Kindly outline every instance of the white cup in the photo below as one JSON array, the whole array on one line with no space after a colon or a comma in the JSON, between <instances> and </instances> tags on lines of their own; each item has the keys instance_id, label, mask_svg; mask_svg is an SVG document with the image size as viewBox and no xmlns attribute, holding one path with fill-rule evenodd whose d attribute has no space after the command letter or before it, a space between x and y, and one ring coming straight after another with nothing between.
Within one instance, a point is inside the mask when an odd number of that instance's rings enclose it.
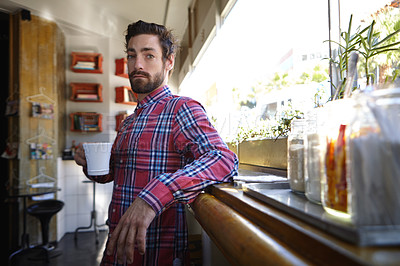
<instances>
[{"instance_id":1,"label":"white cup","mask_svg":"<svg viewBox=\"0 0 400 266\"><path fill-rule=\"evenodd\" d=\"M105 175L109 173L109 165L110 157L111 153L112 143L107 143L103 142L101 143L84 143L83 146L87 163L87 169L88 175L94 176L101 175Z\"/></svg>"}]
</instances>

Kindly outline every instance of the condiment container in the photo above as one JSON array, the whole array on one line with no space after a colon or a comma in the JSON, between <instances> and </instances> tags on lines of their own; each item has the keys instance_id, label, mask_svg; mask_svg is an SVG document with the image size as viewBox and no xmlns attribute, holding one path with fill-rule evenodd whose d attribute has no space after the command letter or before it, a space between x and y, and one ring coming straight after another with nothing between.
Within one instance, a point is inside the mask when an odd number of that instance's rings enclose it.
<instances>
[{"instance_id":1,"label":"condiment container","mask_svg":"<svg viewBox=\"0 0 400 266\"><path fill-rule=\"evenodd\" d=\"M305 119L296 119L291 122L291 130L288 136L288 178L290 187L292 191L299 193L305 193L304 174L304 135Z\"/></svg>"},{"instance_id":2,"label":"condiment container","mask_svg":"<svg viewBox=\"0 0 400 266\"><path fill-rule=\"evenodd\" d=\"M317 113L321 108L313 109L306 113L306 118L305 116L306 124L304 138L304 168L305 190L305 194L308 200L317 204L321 204L321 168L322 164L321 160L320 137L317 130Z\"/></svg>"},{"instance_id":3,"label":"condiment container","mask_svg":"<svg viewBox=\"0 0 400 266\"><path fill-rule=\"evenodd\" d=\"M362 94L355 98L354 113L351 124L347 130L348 148L348 159L347 163L349 188L349 212L353 223L357 226L387 226L400 225L400 102L400 88L395 89L386 89L373 91L370 95Z\"/></svg>"},{"instance_id":4,"label":"condiment container","mask_svg":"<svg viewBox=\"0 0 400 266\"><path fill-rule=\"evenodd\" d=\"M353 103L352 99L341 99L329 103L325 105L321 119L323 119L317 131L321 133L321 159L323 163L321 181L321 198L322 204L327 213L346 220L350 219L348 208L348 194L346 164L346 128L352 115L353 109Z\"/></svg>"}]
</instances>

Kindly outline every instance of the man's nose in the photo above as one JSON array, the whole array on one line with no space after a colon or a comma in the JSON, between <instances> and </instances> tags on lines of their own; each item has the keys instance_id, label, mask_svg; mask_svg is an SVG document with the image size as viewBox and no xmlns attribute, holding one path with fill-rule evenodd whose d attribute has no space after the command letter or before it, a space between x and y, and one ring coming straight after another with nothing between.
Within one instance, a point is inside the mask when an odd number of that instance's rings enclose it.
<instances>
[{"instance_id":1,"label":"man's nose","mask_svg":"<svg viewBox=\"0 0 400 266\"><path fill-rule=\"evenodd\" d=\"M138 70L143 69L143 60L144 60L141 56L137 56L135 61L134 64L134 70Z\"/></svg>"}]
</instances>

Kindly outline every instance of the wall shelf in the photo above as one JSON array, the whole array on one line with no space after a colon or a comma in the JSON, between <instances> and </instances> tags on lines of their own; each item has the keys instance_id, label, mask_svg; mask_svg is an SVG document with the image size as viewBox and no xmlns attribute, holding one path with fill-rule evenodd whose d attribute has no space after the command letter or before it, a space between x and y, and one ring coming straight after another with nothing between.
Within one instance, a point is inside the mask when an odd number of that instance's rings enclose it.
<instances>
[{"instance_id":1,"label":"wall shelf","mask_svg":"<svg viewBox=\"0 0 400 266\"><path fill-rule=\"evenodd\" d=\"M115 129L117 132L123 120L128 117L128 114L125 112L121 112L123 113L120 113L115 116L116 122L116 127Z\"/></svg>"},{"instance_id":2,"label":"wall shelf","mask_svg":"<svg viewBox=\"0 0 400 266\"><path fill-rule=\"evenodd\" d=\"M102 130L102 114L97 113L93 112L78 112L76 113L71 113L70 115L71 125L70 130L76 132L101 132Z\"/></svg>"},{"instance_id":3,"label":"wall shelf","mask_svg":"<svg viewBox=\"0 0 400 266\"><path fill-rule=\"evenodd\" d=\"M126 78L129 78L127 67L127 59L125 58L119 58L121 59L116 59L115 62L116 68L115 75Z\"/></svg>"},{"instance_id":4,"label":"wall shelf","mask_svg":"<svg viewBox=\"0 0 400 266\"><path fill-rule=\"evenodd\" d=\"M81 73L103 73L102 67L102 63L103 59L102 54L98 53L88 53L76 52L72 52L71 55L72 59L71 61L71 65L70 69L74 72Z\"/></svg>"},{"instance_id":5,"label":"wall shelf","mask_svg":"<svg viewBox=\"0 0 400 266\"><path fill-rule=\"evenodd\" d=\"M122 86L121 87L117 87L115 88L116 92L116 96L115 101L116 103L120 103L130 105L135 105L137 104L136 99L137 99L137 95L134 93L130 87Z\"/></svg>"},{"instance_id":6,"label":"wall shelf","mask_svg":"<svg viewBox=\"0 0 400 266\"><path fill-rule=\"evenodd\" d=\"M97 83L70 83L71 91L71 95L70 100L78 102L103 102L102 93L102 85Z\"/></svg>"}]
</instances>

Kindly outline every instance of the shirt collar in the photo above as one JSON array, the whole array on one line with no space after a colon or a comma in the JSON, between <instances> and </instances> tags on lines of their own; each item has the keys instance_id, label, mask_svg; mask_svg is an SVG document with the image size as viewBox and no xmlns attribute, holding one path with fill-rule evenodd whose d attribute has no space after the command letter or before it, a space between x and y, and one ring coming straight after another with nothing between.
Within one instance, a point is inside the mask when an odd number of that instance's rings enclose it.
<instances>
[{"instance_id":1,"label":"shirt collar","mask_svg":"<svg viewBox=\"0 0 400 266\"><path fill-rule=\"evenodd\" d=\"M165 86L158 88L153 91L149 94L141 101L137 104L137 108L143 108L152 104L168 96L172 96L172 94L167 84Z\"/></svg>"}]
</instances>

